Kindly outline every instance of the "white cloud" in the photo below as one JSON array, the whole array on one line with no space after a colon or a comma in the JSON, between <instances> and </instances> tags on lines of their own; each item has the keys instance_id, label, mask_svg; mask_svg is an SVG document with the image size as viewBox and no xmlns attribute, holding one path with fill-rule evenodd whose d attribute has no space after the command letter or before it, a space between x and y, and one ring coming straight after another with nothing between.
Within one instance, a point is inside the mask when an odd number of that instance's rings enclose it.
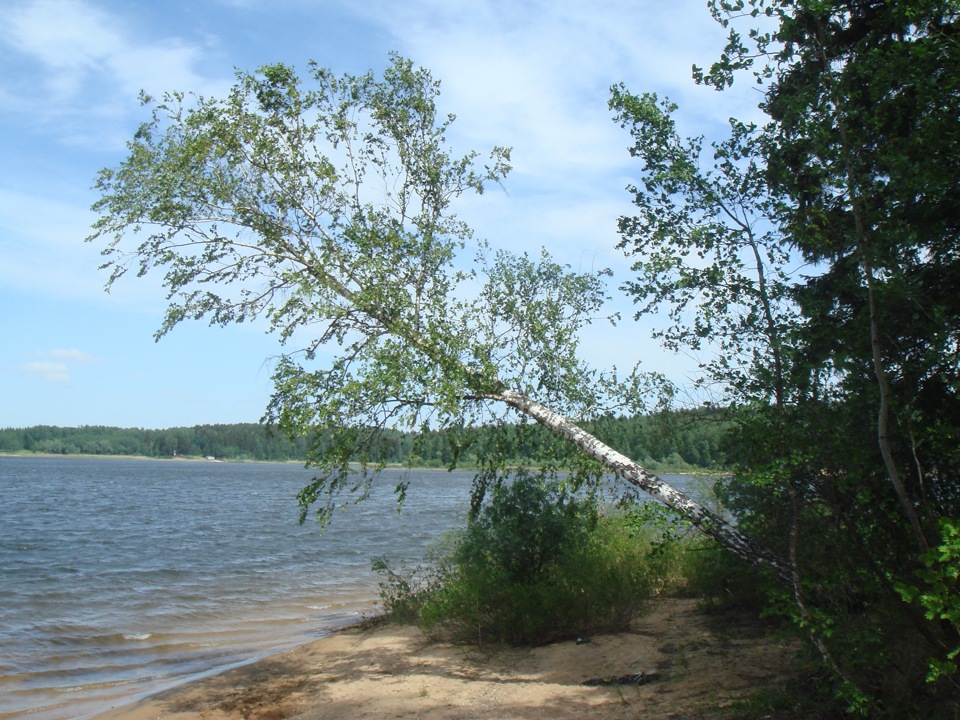
<instances>
[{"instance_id":1,"label":"white cloud","mask_svg":"<svg viewBox=\"0 0 960 720\"><path fill-rule=\"evenodd\" d=\"M653 90L676 97L691 93L702 98L690 79L693 61L704 65L716 58L723 43L723 31L712 21L701 0L666 3L613 0L585 3L574 0L534 0L518 3L508 0L480 0L470 3L449 3L445 0L411 0L405 3L381 2L365 3L367 21L385 25L406 53L444 80L444 90L459 113L480 125L482 135L498 137L497 129L517 131L562 155L570 148L583 148L586 155L598 129L597 120L612 127L606 107L609 86L623 80L636 91ZM716 120L725 121L727 112L719 108ZM568 142L551 144L558 136Z\"/></svg>"},{"instance_id":2,"label":"white cloud","mask_svg":"<svg viewBox=\"0 0 960 720\"><path fill-rule=\"evenodd\" d=\"M74 348L69 349L57 349L49 351L46 355L50 357L59 359L63 361L81 365L86 365L99 362L100 358Z\"/></svg>"},{"instance_id":3,"label":"white cloud","mask_svg":"<svg viewBox=\"0 0 960 720\"><path fill-rule=\"evenodd\" d=\"M117 136L107 141L110 146L119 145L128 134L128 128L121 133L109 124L103 125L105 117L124 122L138 109L137 97L141 90L157 93L167 90L182 89L212 94L226 87L226 80L209 80L196 72L206 49L203 43L192 43L182 38L148 38L148 28L137 28L127 17L123 20L83 0L21 0L0 8L0 23L6 27L0 41L14 51L12 58L22 63L19 72L6 73L0 88L0 97L9 100L5 105L7 111L31 116L33 122L45 123L56 128L61 141L81 145L102 147L108 134Z\"/></svg>"},{"instance_id":4,"label":"white cloud","mask_svg":"<svg viewBox=\"0 0 960 720\"><path fill-rule=\"evenodd\" d=\"M75 74L94 66L104 58L116 53L124 44L116 24L110 16L83 2L73 2L65 0L36 0L26 3L14 3L7 17L7 42L23 52L39 60L50 68L68 74Z\"/></svg>"},{"instance_id":5,"label":"white cloud","mask_svg":"<svg viewBox=\"0 0 960 720\"><path fill-rule=\"evenodd\" d=\"M474 225L481 234L493 238L488 228L496 223L500 238L506 228L499 210L514 214L510 205L523 205L515 213L527 217L516 236L529 239L534 247L547 242L581 247L597 241L609 248L615 243L616 216L629 211L626 181L637 165L628 155L629 135L614 123L607 107L610 86L623 80L633 92L656 91L681 103L681 131L695 134L721 131L733 109L717 100L741 101L694 85L691 76L692 63L707 64L717 57L724 42L723 30L712 21L701 0L685 0L673 3L608 0L587 4L574 0L479 0L469 3L450 3L446 0L410 0L402 4L378 0L352 7L369 22L385 26L397 41L399 51L430 70L442 83L441 106L459 115L450 139L481 151L492 142L513 147L513 171L505 186L517 203L492 203L484 197L490 221L478 215Z\"/></svg>"},{"instance_id":6,"label":"white cloud","mask_svg":"<svg viewBox=\"0 0 960 720\"><path fill-rule=\"evenodd\" d=\"M71 372L77 366L84 366L102 362L101 358L74 348L60 348L34 354L39 359L22 364L20 368L22 372L36 379L47 382L65 383L71 381L72 377Z\"/></svg>"},{"instance_id":7,"label":"white cloud","mask_svg":"<svg viewBox=\"0 0 960 720\"><path fill-rule=\"evenodd\" d=\"M25 373L37 379L48 382L69 382L71 378L70 374L70 370L67 364L54 362L35 361L23 364L21 368Z\"/></svg>"},{"instance_id":8,"label":"white cloud","mask_svg":"<svg viewBox=\"0 0 960 720\"><path fill-rule=\"evenodd\" d=\"M121 48L108 58L109 68L130 96L142 89L152 92L175 89L203 92L211 87L209 81L199 76L193 69L200 61L202 57L201 47L187 45L182 40L168 39L149 44L133 46L128 45Z\"/></svg>"}]
</instances>

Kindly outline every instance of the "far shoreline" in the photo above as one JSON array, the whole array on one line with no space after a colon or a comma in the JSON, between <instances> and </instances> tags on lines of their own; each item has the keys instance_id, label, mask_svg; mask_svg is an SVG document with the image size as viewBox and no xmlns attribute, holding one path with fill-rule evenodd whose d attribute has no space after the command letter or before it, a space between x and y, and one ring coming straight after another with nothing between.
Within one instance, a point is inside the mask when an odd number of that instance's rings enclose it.
<instances>
[{"instance_id":1,"label":"far shoreline","mask_svg":"<svg viewBox=\"0 0 960 720\"><path fill-rule=\"evenodd\" d=\"M142 455L127 455L80 453L52 453L25 451L21 450L13 452L0 451L0 458L7 457L40 458L62 458L120 460L139 460L165 462L233 463L238 464L248 463L277 464L304 464L303 460L262 460L239 458L212 458L201 456L180 456L162 457Z\"/></svg>"},{"instance_id":2,"label":"far shoreline","mask_svg":"<svg viewBox=\"0 0 960 720\"><path fill-rule=\"evenodd\" d=\"M138 460L162 462L179 462L288 465L295 464L306 467L306 461L294 459L288 460L263 460L243 458L213 458L201 456L181 456L161 457L141 455L128 455L73 453L46 453L19 450L14 452L0 451L0 457L66 459L64 458L118 460ZM669 468L653 468L649 466L643 467L654 474L671 475L683 475L693 477L723 477L733 475L732 471L728 469L689 468L685 469ZM466 465L454 468L388 463L382 469L448 472L453 471L475 471L480 468Z\"/></svg>"}]
</instances>

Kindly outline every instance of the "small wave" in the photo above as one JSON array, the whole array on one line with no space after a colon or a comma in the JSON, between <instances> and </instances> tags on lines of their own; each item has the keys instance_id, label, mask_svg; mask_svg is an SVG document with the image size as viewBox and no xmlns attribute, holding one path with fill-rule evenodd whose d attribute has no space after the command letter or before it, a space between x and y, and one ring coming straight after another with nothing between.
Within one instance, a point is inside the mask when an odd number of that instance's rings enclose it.
<instances>
[{"instance_id":1,"label":"small wave","mask_svg":"<svg viewBox=\"0 0 960 720\"><path fill-rule=\"evenodd\" d=\"M152 637L152 633L127 633L122 635L125 640L140 641L146 640Z\"/></svg>"}]
</instances>

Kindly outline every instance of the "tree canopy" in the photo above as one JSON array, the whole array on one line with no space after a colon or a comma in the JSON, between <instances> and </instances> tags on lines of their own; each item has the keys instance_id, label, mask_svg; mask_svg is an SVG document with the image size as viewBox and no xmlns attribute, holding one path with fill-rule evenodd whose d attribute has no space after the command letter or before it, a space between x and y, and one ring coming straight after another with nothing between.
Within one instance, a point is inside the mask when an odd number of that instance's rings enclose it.
<instances>
[{"instance_id":1,"label":"tree canopy","mask_svg":"<svg viewBox=\"0 0 960 720\"><path fill-rule=\"evenodd\" d=\"M343 494L362 499L376 475L376 447L385 429L396 427L419 431L440 427L459 433L462 448L477 441L477 428L519 418L542 425L557 438L533 459L544 476L568 471L571 484L599 483L604 473L615 473L672 507L748 561L780 569L779 559L725 521L578 426L613 409L633 415L644 408L658 381L635 370L624 376L588 368L578 355L579 329L601 318L607 272L578 273L553 261L545 252L536 258L488 248L452 212L453 200L501 181L509 169L509 150L493 148L485 165L476 152L454 156L445 137L454 117L438 117L435 101L440 88L429 72L396 55L380 80L371 75L338 77L312 63L307 83L284 65L267 66L252 74L239 73L229 96L217 100L170 93L158 102L145 96L153 115L137 132L121 165L101 171L94 240L104 239L111 284L133 268L140 275L161 268L171 299L160 335L188 317L223 324L265 318L285 342L301 346L279 358L273 378L276 389L264 418L294 437L309 436L308 459L319 474L301 494L303 512L313 507L323 522ZM508 473L515 451L487 434L475 449L481 457L474 502ZM462 253L473 251L475 262L465 262ZM359 457L363 473L349 466Z\"/></svg>"},{"instance_id":2,"label":"tree canopy","mask_svg":"<svg viewBox=\"0 0 960 720\"><path fill-rule=\"evenodd\" d=\"M739 415L740 471L730 488L743 525L791 559L792 613L809 632L854 710L899 716L953 717L957 706L957 656L960 651L960 588L955 571L944 572L944 563L957 561L953 531L960 509L957 436L960 429L960 320L956 279L960 278L960 84L960 4L954 1L768 0L713 0L712 13L729 31L728 46L717 64L695 72L702 82L722 89L745 75L760 85L767 120L759 139L766 213L780 235L780 244L805 264L787 293L796 313L782 338L789 401L777 408L758 403Z\"/></svg>"}]
</instances>

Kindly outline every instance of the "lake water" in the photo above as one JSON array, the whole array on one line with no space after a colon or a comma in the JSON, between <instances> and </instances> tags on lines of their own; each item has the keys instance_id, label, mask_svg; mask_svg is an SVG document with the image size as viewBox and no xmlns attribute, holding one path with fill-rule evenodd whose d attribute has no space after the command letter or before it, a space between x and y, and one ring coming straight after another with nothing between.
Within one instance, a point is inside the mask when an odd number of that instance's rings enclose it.
<instances>
[{"instance_id":1,"label":"lake water","mask_svg":"<svg viewBox=\"0 0 960 720\"><path fill-rule=\"evenodd\" d=\"M337 514L324 535L312 520L299 527L295 495L312 476L299 465L70 458L0 457L0 718L21 717L44 720L86 717L153 691L309 640L375 611L377 578L370 570L371 556L420 559L432 541L457 523L467 506L472 473L464 472L388 470L370 500ZM402 478L413 481L403 514L397 514L392 489Z\"/></svg>"}]
</instances>

